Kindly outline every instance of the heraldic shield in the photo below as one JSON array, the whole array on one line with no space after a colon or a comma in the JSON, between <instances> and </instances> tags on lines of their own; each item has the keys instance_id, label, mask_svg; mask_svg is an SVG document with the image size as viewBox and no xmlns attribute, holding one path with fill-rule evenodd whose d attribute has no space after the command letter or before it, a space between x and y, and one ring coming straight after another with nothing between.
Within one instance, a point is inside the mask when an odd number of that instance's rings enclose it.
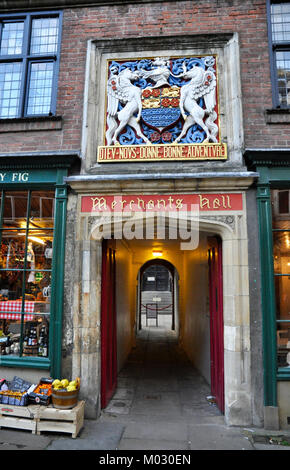
<instances>
[{"instance_id":1,"label":"heraldic shield","mask_svg":"<svg viewBox=\"0 0 290 470\"><path fill-rule=\"evenodd\" d=\"M174 87L166 87L150 89L149 87L142 91L142 109L141 116L145 124L149 127L156 129L156 135L152 132L150 141L154 142L154 136L156 141L158 136L158 130L160 134L165 128L174 126L173 124L177 123L181 115L179 104L180 104L180 88L176 86Z\"/></svg>"},{"instance_id":2,"label":"heraldic shield","mask_svg":"<svg viewBox=\"0 0 290 470\"><path fill-rule=\"evenodd\" d=\"M218 142L218 121L216 87L216 62L213 56L174 59L166 58L145 59L121 62L111 61L108 68L109 72L107 83L107 116L105 145L142 145L146 144L195 143Z\"/></svg>"}]
</instances>

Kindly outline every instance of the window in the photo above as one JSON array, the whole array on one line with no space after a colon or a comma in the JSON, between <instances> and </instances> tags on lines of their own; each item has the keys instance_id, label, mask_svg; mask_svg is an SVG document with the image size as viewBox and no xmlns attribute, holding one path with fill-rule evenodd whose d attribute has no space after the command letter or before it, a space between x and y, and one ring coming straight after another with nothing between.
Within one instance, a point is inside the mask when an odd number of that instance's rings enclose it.
<instances>
[{"instance_id":1,"label":"window","mask_svg":"<svg viewBox=\"0 0 290 470\"><path fill-rule=\"evenodd\" d=\"M272 195L273 211L273 216L275 221L280 220L284 220L286 215L288 218L290 214L290 191L286 189L282 189L284 190L275 190Z\"/></svg>"},{"instance_id":2,"label":"window","mask_svg":"<svg viewBox=\"0 0 290 470\"><path fill-rule=\"evenodd\" d=\"M285 367L290 368L290 224L289 201L289 190L272 190L272 209L273 231L273 246L274 268L275 295L276 303L276 318L278 367Z\"/></svg>"},{"instance_id":3,"label":"window","mask_svg":"<svg viewBox=\"0 0 290 470\"><path fill-rule=\"evenodd\" d=\"M49 353L50 306L52 267L52 250L54 227L55 200L54 191L38 191L34 190L12 191L2 191L0 198L0 245L1 249L0 254L0 357L7 356L13 357L33 356L48 357Z\"/></svg>"},{"instance_id":4,"label":"window","mask_svg":"<svg viewBox=\"0 0 290 470\"><path fill-rule=\"evenodd\" d=\"M56 104L56 89L60 48L60 22L61 18L59 13L52 13L39 15L32 13L23 16L19 15L15 17L5 16L0 18L0 119L36 116L47 116L55 114Z\"/></svg>"},{"instance_id":5,"label":"window","mask_svg":"<svg viewBox=\"0 0 290 470\"><path fill-rule=\"evenodd\" d=\"M270 2L269 7L269 25L271 50L272 68L273 97L274 105L278 107L290 107L290 2L280 2L267 0Z\"/></svg>"}]
</instances>

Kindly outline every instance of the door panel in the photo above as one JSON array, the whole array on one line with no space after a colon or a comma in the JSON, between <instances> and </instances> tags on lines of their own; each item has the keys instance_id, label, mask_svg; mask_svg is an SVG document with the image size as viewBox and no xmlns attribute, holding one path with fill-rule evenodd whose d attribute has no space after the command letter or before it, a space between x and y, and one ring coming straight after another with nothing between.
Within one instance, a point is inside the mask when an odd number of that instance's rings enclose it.
<instances>
[{"instance_id":1,"label":"door panel","mask_svg":"<svg viewBox=\"0 0 290 470\"><path fill-rule=\"evenodd\" d=\"M210 353L211 359L211 394L215 397L216 403L221 412L224 412L224 343L223 339L224 335L223 320L223 299L222 276L222 244L220 238L209 238L208 262L209 266L209 293L210 315L210 321L211 349Z\"/></svg>"},{"instance_id":2,"label":"door panel","mask_svg":"<svg viewBox=\"0 0 290 470\"><path fill-rule=\"evenodd\" d=\"M114 393L117 383L117 356L116 323L116 275L116 266L115 251L108 240L104 240L102 250L102 276L101 299L101 408L105 408Z\"/></svg>"}]
</instances>

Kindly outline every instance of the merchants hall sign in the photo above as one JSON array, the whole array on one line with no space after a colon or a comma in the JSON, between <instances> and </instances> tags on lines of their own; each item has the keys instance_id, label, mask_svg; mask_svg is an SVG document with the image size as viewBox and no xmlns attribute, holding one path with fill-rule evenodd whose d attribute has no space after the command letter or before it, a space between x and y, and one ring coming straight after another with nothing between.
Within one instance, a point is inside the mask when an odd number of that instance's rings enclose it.
<instances>
[{"instance_id":1,"label":"merchants hall sign","mask_svg":"<svg viewBox=\"0 0 290 470\"><path fill-rule=\"evenodd\" d=\"M216 60L214 56L203 57L158 58L121 61L112 60L108 62L107 88L105 112L106 125L103 144L98 147L98 163L129 161L192 160L227 160L227 148L225 143L220 142L219 114L217 92Z\"/></svg>"}]
</instances>

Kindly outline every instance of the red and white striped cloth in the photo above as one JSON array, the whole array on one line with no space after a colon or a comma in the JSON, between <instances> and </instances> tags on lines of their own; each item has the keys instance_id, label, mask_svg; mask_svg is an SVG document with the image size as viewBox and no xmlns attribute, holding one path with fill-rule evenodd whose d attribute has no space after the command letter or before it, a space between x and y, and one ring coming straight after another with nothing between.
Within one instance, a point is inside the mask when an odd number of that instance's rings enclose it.
<instances>
[{"instance_id":1,"label":"red and white striped cloth","mask_svg":"<svg viewBox=\"0 0 290 470\"><path fill-rule=\"evenodd\" d=\"M21 319L22 304L22 300L17 300L15 301L4 301L0 302L0 318L3 319L17 320ZM33 313L34 311L34 302L32 301L25 301L24 304L24 313L25 311L24 319L27 320L33 320L34 316L25 313ZM16 313L19 312L21 313Z\"/></svg>"}]
</instances>

